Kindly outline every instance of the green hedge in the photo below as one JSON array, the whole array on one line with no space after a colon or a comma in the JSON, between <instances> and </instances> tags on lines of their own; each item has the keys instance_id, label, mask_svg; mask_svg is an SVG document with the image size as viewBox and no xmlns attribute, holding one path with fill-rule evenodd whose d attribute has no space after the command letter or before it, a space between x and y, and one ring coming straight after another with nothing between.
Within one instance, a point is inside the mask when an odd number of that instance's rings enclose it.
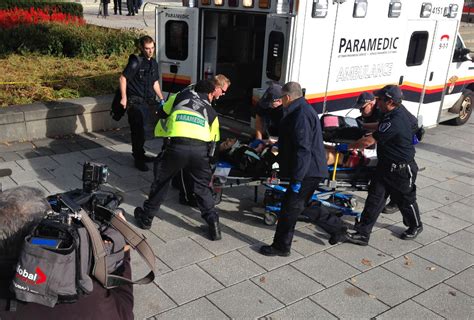
<instances>
[{"instance_id":1,"label":"green hedge","mask_svg":"<svg viewBox=\"0 0 474 320\"><path fill-rule=\"evenodd\" d=\"M4 55L12 53L21 53L32 52L57 56L92 58L99 56L104 56L115 54L122 54L125 52L134 52L136 47L136 41L140 35L138 32L131 30L120 30L112 29L90 25L68 25L57 23L45 23L47 24L27 25L22 25L8 29L0 29L0 55Z\"/></svg>"},{"instance_id":2,"label":"green hedge","mask_svg":"<svg viewBox=\"0 0 474 320\"><path fill-rule=\"evenodd\" d=\"M66 2L62 2L57 0L53 1L45 0L0 0L0 9L10 9L15 7L23 9L35 8L39 8L47 11L51 11L54 9L58 11L82 18L83 16L83 8L80 3Z\"/></svg>"}]
</instances>

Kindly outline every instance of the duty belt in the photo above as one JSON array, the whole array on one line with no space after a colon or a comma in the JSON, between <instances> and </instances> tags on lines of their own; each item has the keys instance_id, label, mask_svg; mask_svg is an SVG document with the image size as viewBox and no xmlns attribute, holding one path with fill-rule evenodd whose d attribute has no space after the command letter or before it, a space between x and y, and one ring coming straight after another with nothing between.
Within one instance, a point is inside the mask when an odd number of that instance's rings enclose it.
<instances>
[{"instance_id":1,"label":"duty belt","mask_svg":"<svg viewBox=\"0 0 474 320\"><path fill-rule=\"evenodd\" d=\"M209 142L207 142L200 140L190 138L178 137L172 137L170 138L169 139L169 143L172 144L188 145L195 146L208 146L209 144Z\"/></svg>"}]
</instances>

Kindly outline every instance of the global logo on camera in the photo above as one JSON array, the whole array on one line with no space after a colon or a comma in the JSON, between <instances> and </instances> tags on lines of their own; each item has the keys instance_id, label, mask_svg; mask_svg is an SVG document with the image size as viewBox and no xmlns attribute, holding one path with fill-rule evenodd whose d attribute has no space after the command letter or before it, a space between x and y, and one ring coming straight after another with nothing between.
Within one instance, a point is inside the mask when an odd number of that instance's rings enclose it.
<instances>
[{"instance_id":1,"label":"global logo on camera","mask_svg":"<svg viewBox=\"0 0 474 320\"><path fill-rule=\"evenodd\" d=\"M24 268L20 265L17 266L16 274L16 278L30 284L35 284L37 285L46 282L47 278L47 277L44 273L38 266L36 267L34 272L29 272Z\"/></svg>"}]
</instances>

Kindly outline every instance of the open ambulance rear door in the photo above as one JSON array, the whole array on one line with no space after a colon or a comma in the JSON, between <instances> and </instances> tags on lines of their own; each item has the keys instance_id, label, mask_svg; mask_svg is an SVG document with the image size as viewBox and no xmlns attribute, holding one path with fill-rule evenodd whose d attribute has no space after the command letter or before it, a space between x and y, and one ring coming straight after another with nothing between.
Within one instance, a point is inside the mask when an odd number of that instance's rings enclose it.
<instances>
[{"instance_id":1,"label":"open ambulance rear door","mask_svg":"<svg viewBox=\"0 0 474 320\"><path fill-rule=\"evenodd\" d=\"M164 94L178 92L190 84L196 82L199 76L198 72L199 50L198 52L199 26L199 9L194 7L175 7L157 6L156 13L157 59L161 76L161 87Z\"/></svg>"}]
</instances>

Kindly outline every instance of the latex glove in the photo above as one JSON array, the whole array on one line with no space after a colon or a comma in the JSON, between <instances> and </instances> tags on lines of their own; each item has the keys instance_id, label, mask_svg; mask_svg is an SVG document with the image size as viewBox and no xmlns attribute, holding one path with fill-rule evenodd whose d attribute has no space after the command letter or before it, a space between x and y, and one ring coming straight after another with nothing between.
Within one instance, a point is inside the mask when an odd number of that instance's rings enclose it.
<instances>
[{"instance_id":1,"label":"latex glove","mask_svg":"<svg viewBox=\"0 0 474 320\"><path fill-rule=\"evenodd\" d=\"M419 140L416 134L415 133L412 137L412 145L415 145L419 143Z\"/></svg>"},{"instance_id":2,"label":"latex glove","mask_svg":"<svg viewBox=\"0 0 474 320\"><path fill-rule=\"evenodd\" d=\"M164 98L163 100L162 98L159 102L159 107L162 108L164 106L165 102Z\"/></svg>"},{"instance_id":3,"label":"latex glove","mask_svg":"<svg viewBox=\"0 0 474 320\"><path fill-rule=\"evenodd\" d=\"M299 193L299 192L301 188L301 182L293 182L295 183L291 183L290 186L291 190L295 193Z\"/></svg>"},{"instance_id":4,"label":"latex glove","mask_svg":"<svg viewBox=\"0 0 474 320\"><path fill-rule=\"evenodd\" d=\"M348 144L342 143L337 145L336 144L335 150L338 152L347 152L348 150Z\"/></svg>"},{"instance_id":5,"label":"latex glove","mask_svg":"<svg viewBox=\"0 0 474 320\"><path fill-rule=\"evenodd\" d=\"M259 139L256 139L254 140L249 143L249 147L250 147L254 149L255 149L260 145L265 143L263 141Z\"/></svg>"}]
</instances>

